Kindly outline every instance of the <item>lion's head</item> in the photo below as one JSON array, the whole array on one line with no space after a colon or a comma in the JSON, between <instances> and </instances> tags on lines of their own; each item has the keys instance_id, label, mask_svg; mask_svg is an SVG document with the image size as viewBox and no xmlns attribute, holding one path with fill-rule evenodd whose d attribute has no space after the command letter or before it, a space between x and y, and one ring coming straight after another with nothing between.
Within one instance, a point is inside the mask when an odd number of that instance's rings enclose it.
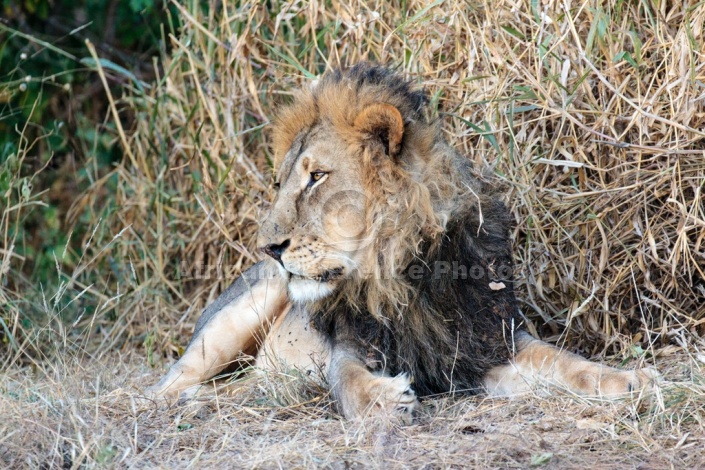
<instances>
[{"instance_id":1,"label":"lion's head","mask_svg":"<svg viewBox=\"0 0 705 470\"><path fill-rule=\"evenodd\" d=\"M456 175L466 175L456 167L467 164L440 139L438 126L425 117L426 97L398 75L376 66L361 64L349 70L330 72L313 85L298 92L293 102L279 113L273 128L273 141L275 176L279 191L270 214L260 229L258 245L276 260L289 278L290 297L296 302L311 302L325 297L345 285L358 290L364 281L369 311L376 312L385 297L402 303L406 294L397 278L418 253L423 242L437 238L469 189Z\"/></svg>"}]
</instances>

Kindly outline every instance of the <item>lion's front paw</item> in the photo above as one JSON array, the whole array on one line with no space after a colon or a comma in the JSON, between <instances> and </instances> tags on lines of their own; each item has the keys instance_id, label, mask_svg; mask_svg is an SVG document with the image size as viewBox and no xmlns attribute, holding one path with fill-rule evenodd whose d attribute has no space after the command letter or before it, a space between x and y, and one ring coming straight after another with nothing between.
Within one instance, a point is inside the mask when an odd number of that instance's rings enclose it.
<instances>
[{"instance_id":1,"label":"lion's front paw","mask_svg":"<svg viewBox=\"0 0 705 470\"><path fill-rule=\"evenodd\" d=\"M402 415L411 415L418 403L415 393L412 388L409 374L403 373L393 377L379 377L372 380L368 388L367 392L376 407L385 410L397 412Z\"/></svg>"},{"instance_id":2,"label":"lion's front paw","mask_svg":"<svg viewBox=\"0 0 705 470\"><path fill-rule=\"evenodd\" d=\"M154 400L163 400L171 404L175 403L180 400L190 399L194 396L201 386L192 374L185 373L181 368L174 366L168 372L158 383L144 389L144 396L149 399Z\"/></svg>"},{"instance_id":3,"label":"lion's front paw","mask_svg":"<svg viewBox=\"0 0 705 470\"><path fill-rule=\"evenodd\" d=\"M157 383L157 384L148 387L143 390L144 397L152 400L156 400L163 399L169 402L174 402L178 400L181 394L177 391L166 388Z\"/></svg>"},{"instance_id":4,"label":"lion's front paw","mask_svg":"<svg viewBox=\"0 0 705 470\"><path fill-rule=\"evenodd\" d=\"M369 416L397 417L407 424L413 420L413 413L418 404L416 395L411 386L410 376L404 373L394 377L380 376L374 376L366 383L347 391L343 400L344 413L349 417L358 417L365 418Z\"/></svg>"},{"instance_id":5,"label":"lion's front paw","mask_svg":"<svg viewBox=\"0 0 705 470\"><path fill-rule=\"evenodd\" d=\"M600 378L598 390L599 394L607 398L617 398L627 396L641 392L657 386L661 379L661 377L657 370L651 367L630 371L614 370L605 374Z\"/></svg>"},{"instance_id":6,"label":"lion's front paw","mask_svg":"<svg viewBox=\"0 0 705 470\"><path fill-rule=\"evenodd\" d=\"M157 402L170 404L174 404L179 400L180 396L179 392L162 386L161 382L154 385L148 387L143 390L144 397L152 401Z\"/></svg>"}]
</instances>

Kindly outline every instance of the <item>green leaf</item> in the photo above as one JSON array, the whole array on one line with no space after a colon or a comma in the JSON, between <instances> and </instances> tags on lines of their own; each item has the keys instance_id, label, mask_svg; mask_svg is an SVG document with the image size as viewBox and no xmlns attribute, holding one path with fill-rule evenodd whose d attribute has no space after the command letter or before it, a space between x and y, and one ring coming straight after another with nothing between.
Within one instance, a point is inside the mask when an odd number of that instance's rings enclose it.
<instances>
[{"instance_id":1,"label":"green leaf","mask_svg":"<svg viewBox=\"0 0 705 470\"><path fill-rule=\"evenodd\" d=\"M545 465L551 460L553 456L553 452L547 452L545 453L535 454L531 456L531 461L530 466L534 467L539 466Z\"/></svg>"},{"instance_id":2,"label":"green leaf","mask_svg":"<svg viewBox=\"0 0 705 470\"><path fill-rule=\"evenodd\" d=\"M501 26L501 28L511 35L519 39L524 40L526 39L524 35L519 31L509 26Z\"/></svg>"},{"instance_id":3,"label":"green leaf","mask_svg":"<svg viewBox=\"0 0 705 470\"><path fill-rule=\"evenodd\" d=\"M130 0L129 3L130 10L134 13L138 13L144 10L149 9L154 6L154 0Z\"/></svg>"},{"instance_id":4,"label":"green leaf","mask_svg":"<svg viewBox=\"0 0 705 470\"><path fill-rule=\"evenodd\" d=\"M124 76L132 81L142 94L144 92L144 83L137 78L133 73L121 66L107 59L99 59L99 63L102 68L110 70ZM80 60L82 64L94 69L98 68L95 60L89 57L85 57Z\"/></svg>"},{"instance_id":5,"label":"green leaf","mask_svg":"<svg viewBox=\"0 0 705 470\"><path fill-rule=\"evenodd\" d=\"M21 192L22 198L25 200L29 200L31 193L32 189L32 185L29 179L29 178L24 177L22 181Z\"/></svg>"},{"instance_id":6,"label":"green leaf","mask_svg":"<svg viewBox=\"0 0 705 470\"><path fill-rule=\"evenodd\" d=\"M642 59L642 48L643 44L638 35L634 30L630 30L630 37L632 41L634 48L634 55L636 63L640 63Z\"/></svg>"},{"instance_id":7,"label":"green leaf","mask_svg":"<svg viewBox=\"0 0 705 470\"><path fill-rule=\"evenodd\" d=\"M290 57L284 54L278 50L266 44L264 44L268 50L284 60L291 65L297 69L302 75L308 79L316 79L316 75L310 72L301 66L297 61Z\"/></svg>"},{"instance_id":8,"label":"green leaf","mask_svg":"<svg viewBox=\"0 0 705 470\"><path fill-rule=\"evenodd\" d=\"M531 0L531 9L534 16L534 19L537 24L541 22L539 2L539 0Z\"/></svg>"},{"instance_id":9,"label":"green leaf","mask_svg":"<svg viewBox=\"0 0 705 470\"><path fill-rule=\"evenodd\" d=\"M636 62L628 51L623 51L619 53L614 57L613 62L614 63L621 62L619 61L624 60L634 67L634 68L638 68L638 66Z\"/></svg>"},{"instance_id":10,"label":"green leaf","mask_svg":"<svg viewBox=\"0 0 705 470\"><path fill-rule=\"evenodd\" d=\"M475 124L474 124L469 121L458 116L457 117L467 125L470 127L488 141L496 151L498 154L502 154L496 138L493 134L494 131L492 131L489 125L490 124L483 120L484 129Z\"/></svg>"},{"instance_id":11,"label":"green leaf","mask_svg":"<svg viewBox=\"0 0 705 470\"><path fill-rule=\"evenodd\" d=\"M523 106L513 107L504 114L506 114L510 113L515 114L532 111L538 109L540 109L540 107L536 105L525 105Z\"/></svg>"},{"instance_id":12,"label":"green leaf","mask_svg":"<svg viewBox=\"0 0 705 470\"><path fill-rule=\"evenodd\" d=\"M537 99L537 95L534 90L527 86L520 85L516 85L512 88L522 93L519 95L514 97L515 99L520 100L526 100L528 101Z\"/></svg>"},{"instance_id":13,"label":"green leaf","mask_svg":"<svg viewBox=\"0 0 705 470\"><path fill-rule=\"evenodd\" d=\"M645 355L646 351L639 345L633 345L630 347L631 351L631 356L634 358L641 358L645 357Z\"/></svg>"},{"instance_id":14,"label":"green leaf","mask_svg":"<svg viewBox=\"0 0 705 470\"><path fill-rule=\"evenodd\" d=\"M438 5L442 4L446 0L437 0L432 3L428 5L423 8L417 13L412 17L406 20L401 23L393 30L391 34L393 34L398 31L402 31L407 24L413 23L420 19L424 17L428 11Z\"/></svg>"},{"instance_id":15,"label":"green leaf","mask_svg":"<svg viewBox=\"0 0 705 470\"><path fill-rule=\"evenodd\" d=\"M594 17L588 35L586 42L585 51L587 56L590 57L596 41L602 43L607 31L607 26L609 23L610 17L600 8L589 10L593 12Z\"/></svg>"}]
</instances>

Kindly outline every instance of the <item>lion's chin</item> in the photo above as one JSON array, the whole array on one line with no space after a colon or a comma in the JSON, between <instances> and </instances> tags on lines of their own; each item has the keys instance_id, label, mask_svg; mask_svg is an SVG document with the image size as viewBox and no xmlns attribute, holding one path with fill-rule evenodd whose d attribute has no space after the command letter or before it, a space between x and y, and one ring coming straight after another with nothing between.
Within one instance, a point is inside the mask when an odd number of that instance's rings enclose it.
<instances>
[{"instance_id":1,"label":"lion's chin","mask_svg":"<svg viewBox=\"0 0 705 470\"><path fill-rule=\"evenodd\" d=\"M290 300L296 303L310 303L321 299L333 293L335 289L334 283L328 282L322 282L317 280L307 279L291 276L288 286Z\"/></svg>"}]
</instances>

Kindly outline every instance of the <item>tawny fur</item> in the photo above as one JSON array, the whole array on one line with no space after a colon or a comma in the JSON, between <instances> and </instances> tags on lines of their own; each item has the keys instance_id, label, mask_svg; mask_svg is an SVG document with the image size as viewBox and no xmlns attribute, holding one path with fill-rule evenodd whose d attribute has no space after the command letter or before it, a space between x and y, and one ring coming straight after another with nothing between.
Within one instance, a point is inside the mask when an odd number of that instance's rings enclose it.
<instances>
[{"instance_id":1,"label":"tawny fur","mask_svg":"<svg viewBox=\"0 0 705 470\"><path fill-rule=\"evenodd\" d=\"M397 74L381 67L361 63L350 70L329 72L314 86L303 89L279 113L272 130L276 180L282 187L259 233L258 244L273 258L252 268L205 311L186 353L154 389L157 395L169 395L215 374L249 347L258 334L269 334L259 352L258 366L273 367L271 358L293 367L326 369L331 388L345 417L358 417L385 411L410 419L418 392L421 396L447 392L517 394L543 382L562 385L577 393L616 396L637 390L655 376L651 371L623 371L593 363L532 338L523 327L514 292L510 231L512 220L496 188L477 176L467 159L445 143L437 123L426 115L427 96ZM458 271L437 271L445 263Z\"/></svg>"}]
</instances>

